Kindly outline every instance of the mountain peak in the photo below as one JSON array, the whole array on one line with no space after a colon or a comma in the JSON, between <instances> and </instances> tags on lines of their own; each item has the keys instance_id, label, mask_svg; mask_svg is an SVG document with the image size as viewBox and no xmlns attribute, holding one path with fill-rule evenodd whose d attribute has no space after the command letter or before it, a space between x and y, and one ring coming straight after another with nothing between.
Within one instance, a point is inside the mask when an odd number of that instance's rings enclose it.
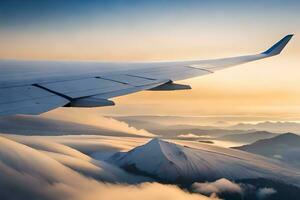
<instances>
[{"instance_id":1,"label":"mountain peak","mask_svg":"<svg viewBox=\"0 0 300 200\"><path fill-rule=\"evenodd\" d=\"M145 144L137 148L142 149L161 149L161 146L163 143L167 143L159 138L154 138L152 139Z\"/></svg>"},{"instance_id":2,"label":"mountain peak","mask_svg":"<svg viewBox=\"0 0 300 200\"><path fill-rule=\"evenodd\" d=\"M263 145L265 149L266 148L270 145L285 145L288 147L294 146L299 148L300 146L300 136L296 134L288 132L288 133L281 134L277 136L270 138L259 140L251 144L245 145L240 147L236 147L236 149L240 149L245 150L242 148L247 148L252 146ZM272 150L275 151L276 149L276 148Z\"/></svg>"},{"instance_id":3,"label":"mountain peak","mask_svg":"<svg viewBox=\"0 0 300 200\"><path fill-rule=\"evenodd\" d=\"M287 133L281 134L278 136L276 137L289 137L300 138L300 136L294 133L288 132Z\"/></svg>"},{"instance_id":4,"label":"mountain peak","mask_svg":"<svg viewBox=\"0 0 300 200\"><path fill-rule=\"evenodd\" d=\"M107 161L111 162L133 173L152 176L168 182L172 182L191 183L197 181L207 181L214 180L225 177L225 178L235 180L235 179L261 177L271 176L276 179L280 173L284 178L286 173L290 173L289 170L285 169L269 160L265 158L256 156L252 154L242 153L244 152L218 147L212 148L209 146L198 144L201 149L188 148L183 146L159 139L160 138L154 138L144 145L137 147L128 152L116 154L109 158ZM275 169L276 173L273 172Z\"/></svg>"},{"instance_id":5,"label":"mountain peak","mask_svg":"<svg viewBox=\"0 0 300 200\"><path fill-rule=\"evenodd\" d=\"M161 138L156 137L152 139L147 143L144 145L151 144L156 144L162 142L160 141L164 141L160 139Z\"/></svg>"},{"instance_id":6,"label":"mountain peak","mask_svg":"<svg viewBox=\"0 0 300 200\"><path fill-rule=\"evenodd\" d=\"M165 154L165 152L169 151L176 152L180 151L185 147L166 141L159 138L153 138L147 143L143 145L138 147L139 150L144 149L151 149L152 152L154 150L152 149L160 150L160 153Z\"/></svg>"},{"instance_id":7,"label":"mountain peak","mask_svg":"<svg viewBox=\"0 0 300 200\"><path fill-rule=\"evenodd\" d=\"M290 141L293 142L297 141L299 142L300 140L300 136L294 133L287 132L289 133L284 133L279 135L275 137L274 136L274 140L282 141L282 142L286 141Z\"/></svg>"}]
</instances>

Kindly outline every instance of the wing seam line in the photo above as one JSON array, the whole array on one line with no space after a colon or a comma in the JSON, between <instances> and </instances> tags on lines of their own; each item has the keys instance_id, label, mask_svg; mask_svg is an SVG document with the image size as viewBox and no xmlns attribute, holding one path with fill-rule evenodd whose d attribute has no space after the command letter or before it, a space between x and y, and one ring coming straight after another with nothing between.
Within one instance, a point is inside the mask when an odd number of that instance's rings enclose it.
<instances>
[{"instance_id":1,"label":"wing seam line","mask_svg":"<svg viewBox=\"0 0 300 200\"><path fill-rule=\"evenodd\" d=\"M136 75L126 74L128 76L139 78L151 80L156 80L158 79L154 79L146 77Z\"/></svg>"},{"instance_id":2,"label":"wing seam line","mask_svg":"<svg viewBox=\"0 0 300 200\"><path fill-rule=\"evenodd\" d=\"M133 86L129 84L124 82L111 79L99 76L98 76L94 78L106 80L114 82L119 83L126 85L128 85Z\"/></svg>"},{"instance_id":3,"label":"wing seam line","mask_svg":"<svg viewBox=\"0 0 300 200\"><path fill-rule=\"evenodd\" d=\"M72 98L68 96L52 90L45 87L41 85L37 84L33 84L31 85L47 91L56 95L64 98L70 101L74 100Z\"/></svg>"},{"instance_id":4,"label":"wing seam line","mask_svg":"<svg viewBox=\"0 0 300 200\"><path fill-rule=\"evenodd\" d=\"M186 66L186 67L199 70L204 71L211 73L215 73L214 72L207 69L199 68L190 66Z\"/></svg>"}]
</instances>

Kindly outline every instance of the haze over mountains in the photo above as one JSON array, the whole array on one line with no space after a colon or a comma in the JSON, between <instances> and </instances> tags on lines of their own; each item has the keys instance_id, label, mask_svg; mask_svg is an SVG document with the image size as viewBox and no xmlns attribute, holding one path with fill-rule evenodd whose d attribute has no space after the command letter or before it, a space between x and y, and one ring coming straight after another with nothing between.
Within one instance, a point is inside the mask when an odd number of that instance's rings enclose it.
<instances>
[{"instance_id":1,"label":"haze over mountains","mask_svg":"<svg viewBox=\"0 0 300 200\"><path fill-rule=\"evenodd\" d=\"M282 133L291 132L300 134L300 123L292 122L272 122L268 121L256 123L240 123L233 125L231 125L225 121L222 121L218 123L212 123L212 125L202 125L203 117L191 117L169 116L113 116L113 118L123 121L133 126L146 129L160 135L171 137L179 136L177 135L191 133L199 136L207 134L213 137L218 137L224 135L231 134L246 133L258 131L265 131L273 133Z\"/></svg>"},{"instance_id":2,"label":"haze over mountains","mask_svg":"<svg viewBox=\"0 0 300 200\"><path fill-rule=\"evenodd\" d=\"M226 127L192 125L177 124L171 125L160 123L157 120L161 118L165 120L166 117L154 117L157 122L147 121L143 118L139 119L138 117L113 117L116 119L100 117L99 118L98 122L90 123L83 123L79 120L65 120L64 117L56 119L54 118L35 116L21 116L1 117L0 120L0 132L5 133L29 135L74 135L78 134L101 135L121 136L128 135L147 136L152 137L156 135L166 138L175 138L179 137L182 139L212 139L217 138L221 140L228 140L232 141L250 143L260 139L268 138L272 136L272 133L281 133L288 129L298 129L299 123L284 122L273 123L269 122L261 123L255 125L251 124L239 124L234 126ZM270 134L262 132L253 133L257 130L265 131L265 129L271 129L276 131L274 132L270 132ZM277 130L283 127L285 127L281 131ZM168 124L172 123L168 121ZM170 120L171 118L166 118Z\"/></svg>"},{"instance_id":3,"label":"haze over mountains","mask_svg":"<svg viewBox=\"0 0 300 200\"><path fill-rule=\"evenodd\" d=\"M204 137L204 138L208 136L213 138L214 137L222 136L227 134L240 133L245 133L249 132L248 130L244 131L245 130L229 130L215 126L211 126L195 125L199 123L199 119L201 123L201 118L194 117L164 116L113 116L113 118L126 122L130 125L138 128L142 128L161 136L167 138L175 138L181 135L192 134L196 135L200 137Z\"/></svg>"},{"instance_id":4,"label":"haze over mountains","mask_svg":"<svg viewBox=\"0 0 300 200\"><path fill-rule=\"evenodd\" d=\"M249 130L260 130L278 133L282 133L291 132L295 133L300 134L300 123L292 122L279 122L281 121L275 122L266 121L264 122L257 123L255 124L241 123L230 127L230 129Z\"/></svg>"}]
</instances>

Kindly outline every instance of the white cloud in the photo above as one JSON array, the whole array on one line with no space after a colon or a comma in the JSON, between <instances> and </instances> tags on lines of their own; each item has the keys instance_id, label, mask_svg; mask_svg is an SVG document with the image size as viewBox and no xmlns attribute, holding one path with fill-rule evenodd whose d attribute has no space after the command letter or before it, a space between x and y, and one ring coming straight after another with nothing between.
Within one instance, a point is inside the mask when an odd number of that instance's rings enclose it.
<instances>
[{"instance_id":1,"label":"white cloud","mask_svg":"<svg viewBox=\"0 0 300 200\"><path fill-rule=\"evenodd\" d=\"M282 155L281 155L276 154L272 156L277 159L282 159Z\"/></svg>"},{"instance_id":2,"label":"white cloud","mask_svg":"<svg viewBox=\"0 0 300 200\"><path fill-rule=\"evenodd\" d=\"M73 122L85 125L89 125L109 130L114 131L122 132L128 134L136 135L141 136L152 137L156 136L155 134L151 133L146 130L142 129L138 129L127 124L127 123L113 119L114 118L105 117L101 116L97 111L98 110L76 109L70 109L66 110L62 108L62 109L53 110L53 111L43 114L43 117L54 119L58 119L64 121Z\"/></svg>"},{"instance_id":3,"label":"white cloud","mask_svg":"<svg viewBox=\"0 0 300 200\"><path fill-rule=\"evenodd\" d=\"M193 184L192 187L194 191L203 194L210 195L216 193L214 194L225 192L240 193L240 194L242 193L242 189L240 185L230 181L224 178L223 178L214 182L196 183Z\"/></svg>"},{"instance_id":4,"label":"white cloud","mask_svg":"<svg viewBox=\"0 0 300 200\"><path fill-rule=\"evenodd\" d=\"M271 188L259 188L257 194L258 199L264 199L270 195L275 194L277 191L275 189Z\"/></svg>"},{"instance_id":5,"label":"white cloud","mask_svg":"<svg viewBox=\"0 0 300 200\"><path fill-rule=\"evenodd\" d=\"M51 200L104 200L108 199L112 200L116 200L120 199L125 200L153 200L157 199L174 200L205 200L212 199L199 194L192 194L182 190L176 186L172 185L165 185L157 183L144 183L135 185L104 183L83 175L72 169L74 167L83 167L87 170L91 170L95 168L100 169L99 173L103 175L103 180L117 182L124 180L124 172L101 165L91 165L96 163L89 163L87 157L82 157L77 154L72 154L66 155L57 152L66 152L63 145L61 145L57 148L52 149L48 146L43 149L40 145L38 150L33 148L0 136L0 200L10 199L19 200L27 199L36 200L42 199ZM132 179L133 177L126 176L125 179ZM56 152L49 152L54 149ZM76 155L76 158L71 156Z\"/></svg>"},{"instance_id":6,"label":"white cloud","mask_svg":"<svg viewBox=\"0 0 300 200\"><path fill-rule=\"evenodd\" d=\"M187 133L189 134L182 134L177 136L177 137L182 138L199 138L199 136L191 133Z\"/></svg>"},{"instance_id":7,"label":"white cloud","mask_svg":"<svg viewBox=\"0 0 300 200\"><path fill-rule=\"evenodd\" d=\"M101 199L120 200L118 199L127 200L141 200L139 199L148 200L154 200L158 199L171 200L207 200L218 199L214 197L210 198L202 195L189 193L182 190L176 186L172 185L164 185L157 183L145 183L135 186L113 185L108 185L106 186L96 187L92 193L82 194L82 199L98 200Z\"/></svg>"}]
</instances>

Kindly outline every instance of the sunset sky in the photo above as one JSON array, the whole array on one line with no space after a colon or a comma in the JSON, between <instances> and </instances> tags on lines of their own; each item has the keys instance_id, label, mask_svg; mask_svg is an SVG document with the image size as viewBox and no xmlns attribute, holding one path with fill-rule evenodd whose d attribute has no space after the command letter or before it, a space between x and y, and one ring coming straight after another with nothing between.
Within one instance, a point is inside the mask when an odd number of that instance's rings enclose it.
<instances>
[{"instance_id":1,"label":"sunset sky","mask_svg":"<svg viewBox=\"0 0 300 200\"><path fill-rule=\"evenodd\" d=\"M284 0L265 1L255 0L247 2L241 1L191 1L165 0L161 1L115 0L90 1L76 0L71 1L49 0L38 1L34 0L11 0L9 1L0 1L0 58L58 60L84 60L129 61L200 59L214 58L257 53L266 49L286 34L295 33L294 37L280 56L259 61L218 72L211 75L183 81L193 87L191 91L169 92L143 92L127 96L116 98L116 106L107 108L99 108L90 111L110 115L176 115L220 117L236 116L241 122L245 117L249 120L277 120L300 121L300 45L299 41L300 29L300 2L295 0Z\"/></svg>"}]
</instances>

